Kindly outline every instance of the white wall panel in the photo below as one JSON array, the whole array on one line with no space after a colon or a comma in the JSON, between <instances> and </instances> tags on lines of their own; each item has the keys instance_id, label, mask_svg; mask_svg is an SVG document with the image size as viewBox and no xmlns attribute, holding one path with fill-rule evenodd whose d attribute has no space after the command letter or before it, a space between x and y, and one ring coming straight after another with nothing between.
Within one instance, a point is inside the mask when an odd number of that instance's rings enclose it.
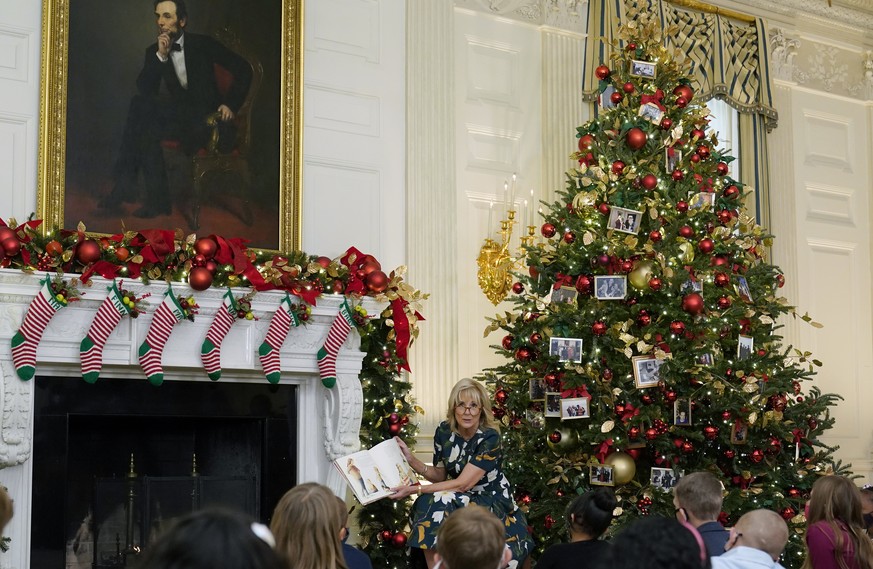
<instances>
[{"instance_id":1,"label":"white wall panel","mask_svg":"<svg viewBox=\"0 0 873 569\"><path fill-rule=\"evenodd\" d=\"M382 238L380 231L382 218L381 181L380 171L364 166L355 166L342 161L324 161L312 159L304 159L304 187L317 188L318 200L310 199L304 202L304 220L330 217L330 222L324 224L304 223L304 242L319 242L319 254L336 257L352 245L365 253L381 250ZM349 241L348 235L342 228L354 228L355 238ZM319 204L332 204L328 211L318 211ZM385 267L390 271L394 267Z\"/></svg>"},{"instance_id":2,"label":"white wall panel","mask_svg":"<svg viewBox=\"0 0 873 569\"><path fill-rule=\"evenodd\" d=\"M33 153L28 136L33 121L27 117L8 115L0 112L0 205L0 216L6 216L15 212L23 212L28 205L26 194L19 190L27 187L33 180L33 172L28 167L33 161L28 159ZM23 220L26 216L21 213L17 213L18 219Z\"/></svg>"},{"instance_id":3,"label":"white wall panel","mask_svg":"<svg viewBox=\"0 0 873 569\"><path fill-rule=\"evenodd\" d=\"M856 212L853 193L850 189L833 187L824 185L807 184L808 210L807 217L811 219L848 225L857 226L856 219L859 214L863 217L863 212Z\"/></svg>"},{"instance_id":4,"label":"white wall panel","mask_svg":"<svg viewBox=\"0 0 873 569\"><path fill-rule=\"evenodd\" d=\"M309 47L319 50L328 50L350 56L363 58L369 63L379 63L382 41L380 34L382 27L380 6L387 6L387 9L393 9L391 3L385 3L374 0L317 0L306 3L306 16L323 24L314 29L313 35L308 38Z\"/></svg>"},{"instance_id":5,"label":"white wall panel","mask_svg":"<svg viewBox=\"0 0 873 569\"><path fill-rule=\"evenodd\" d=\"M520 101L520 95L518 87L520 70L520 55L518 51L505 44L493 42L488 42L472 37L468 37L466 45L467 79L467 100L473 101L482 100L491 104L506 105L518 108Z\"/></svg>"},{"instance_id":6,"label":"white wall panel","mask_svg":"<svg viewBox=\"0 0 873 569\"><path fill-rule=\"evenodd\" d=\"M30 32L0 25L0 79L5 79L23 82L27 82L29 75L29 69L28 64L30 60L29 50L32 38Z\"/></svg>"},{"instance_id":7,"label":"white wall panel","mask_svg":"<svg viewBox=\"0 0 873 569\"><path fill-rule=\"evenodd\" d=\"M380 103L379 98L360 93L347 92L332 88L312 85L307 85L305 89L305 98L308 104L304 110L306 124L311 127L376 137L380 137Z\"/></svg>"},{"instance_id":8,"label":"white wall panel","mask_svg":"<svg viewBox=\"0 0 873 569\"><path fill-rule=\"evenodd\" d=\"M804 164L813 167L837 168L852 173L852 166L849 155L849 147L852 136L851 127L848 117L820 111L808 110L804 114L806 153Z\"/></svg>"}]
</instances>

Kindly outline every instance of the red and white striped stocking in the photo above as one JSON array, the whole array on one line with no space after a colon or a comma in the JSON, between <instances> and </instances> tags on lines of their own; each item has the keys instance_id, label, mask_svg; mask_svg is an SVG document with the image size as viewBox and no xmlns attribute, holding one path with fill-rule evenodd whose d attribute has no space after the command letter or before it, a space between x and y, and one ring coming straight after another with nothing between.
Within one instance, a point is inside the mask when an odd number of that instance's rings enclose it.
<instances>
[{"instance_id":1,"label":"red and white striped stocking","mask_svg":"<svg viewBox=\"0 0 873 569\"><path fill-rule=\"evenodd\" d=\"M115 281L113 280L107 297L101 304L98 310L86 336L80 344L80 355L83 380L89 383L97 382L103 364L102 355L108 337L117 326L123 317L129 315L131 309L125 304Z\"/></svg>"},{"instance_id":2,"label":"red and white striped stocking","mask_svg":"<svg viewBox=\"0 0 873 569\"><path fill-rule=\"evenodd\" d=\"M324 344L317 354L319 371L323 385L327 388L332 388L336 382L336 358L340 348L355 324L346 300L344 299L330 328Z\"/></svg>"},{"instance_id":3,"label":"red and white striped stocking","mask_svg":"<svg viewBox=\"0 0 873 569\"><path fill-rule=\"evenodd\" d=\"M280 303L279 309L273 315L264 341L259 348L259 357L266 377L270 383L278 383L280 378L280 361L279 357L281 348L287 336L291 326L299 326L299 320L294 311L290 297L287 293Z\"/></svg>"},{"instance_id":4,"label":"red and white striped stocking","mask_svg":"<svg viewBox=\"0 0 873 569\"><path fill-rule=\"evenodd\" d=\"M220 359L222 342L238 317L238 305L229 289L224 296L224 300L208 330L201 348L201 360L210 379L214 381L219 379L222 372Z\"/></svg>"},{"instance_id":5,"label":"red and white striped stocking","mask_svg":"<svg viewBox=\"0 0 873 569\"><path fill-rule=\"evenodd\" d=\"M56 297L51 288L51 278L47 275L38 293L30 305L20 328L11 341L13 362L19 377L24 380L30 380L35 372L36 354L37 348L46 327L52 318L66 303Z\"/></svg>"},{"instance_id":6,"label":"red and white striped stocking","mask_svg":"<svg viewBox=\"0 0 873 569\"><path fill-rule=\"evenodd\" d=\"M163 382L164 376L162 366L162 352L175 324L186 318L179 301L175 296L171 287L169 287L164 299L155 312L153 317L145 340L139 348L139 362L148 379L153 385L158 386Z\"/></svg>"}]
</instances>

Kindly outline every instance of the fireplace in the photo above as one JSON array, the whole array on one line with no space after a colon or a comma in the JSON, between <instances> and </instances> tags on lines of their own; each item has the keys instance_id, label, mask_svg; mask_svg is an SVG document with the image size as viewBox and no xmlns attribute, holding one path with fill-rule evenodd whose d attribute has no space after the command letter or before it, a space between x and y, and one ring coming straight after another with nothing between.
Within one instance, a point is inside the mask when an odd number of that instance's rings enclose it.
<instances>
[{"instance_id":1,"label":"fireplace","mask_svg":"<svg viewBox=\"0 0 873 569\"><path fill-rule=\"evenodd\" d=\"M227 504L266 522L278 498L295 483L313 481L324 483L343 496L346 486L330 461L359 449L362 393L358 376L363 356L358 335L350 334L337 359L337 385L327 390L319 382L315 353L323 343L342 297L328 295L320 298L307 325L292 329L281 351L282 378L276 386L265 381L256 353L283 293L258 293L251 304L258 321L239 321L225 339L221 356L223 375L217 383L207 379L198 355L207 329L222 301L223 290L194 292L182 285L173 285L177 296L195 296L202 309L194 322L182 322L175 327L162 356L166 382L158 388L149 384L138 364L135 351L146 335L153 311L165 293L167 284L145 286L137 281L124 284L138 296L150 291L148 312L137 319L124 318L106 344L99 382L87 385L80 376L79 345L106 293L107 281L96 279L81 301L60 310L47 327L37 352L37 376L26 383L15 375L9 344L39 286L38 277L0 268L0 483L8 487L15 502L15 517L3 533L12 539L10 552L0 554L0 569L15 568L112 567L114 556L131 547L146 547L155 529L174 516L208 504ZM367 311L376 312L381 306L365 298Z\"/></svg>"}]
</instances>

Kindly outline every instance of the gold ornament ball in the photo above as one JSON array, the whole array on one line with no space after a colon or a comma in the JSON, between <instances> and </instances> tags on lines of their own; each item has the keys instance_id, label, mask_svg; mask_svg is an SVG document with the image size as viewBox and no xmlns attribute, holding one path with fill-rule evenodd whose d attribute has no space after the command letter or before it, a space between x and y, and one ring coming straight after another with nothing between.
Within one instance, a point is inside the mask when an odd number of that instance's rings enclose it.
<instances>
[{"instance_id":1,"label":"gold ornament ball","mask_svg":"<svg viewBox=\"0 0 873 569\"><path fill-rule=\"evenodd\" d=\"M636 465L634 460L631 456L624 452L618 451L606 457L604 464L612 466L613 470L613 477L615 484L622 485L627 483L633 480L636 472Z\"/></svg>"},{"instance_id":2,"label":"gold ornament ball","mask_svg":"<svg viewBox=\"0 0 873 569\"><path fill-rule=\"evenodd\" d=\"M643 261L638 263L634 269L629 274L629 281L632 287L638 290L644 290L648 288L648 283L651 278L653 271L653 264L649 261Z\"/></svg>"},{"instance_id":3,"label":"gold ornament ball","mask_svg":"<svg viewBox=\"0 0 873 569\"><path fill-rule=\"evenodd\" d=\"M572 429L562 427L550 431L547 426L546 431L547 443L550 449L558 454L570 452L575 449L578 443L578 438L576 432ZM553 431L560 433L561 437L559 442L553 443L548 437Z\"/></svg>"}]
</instances>

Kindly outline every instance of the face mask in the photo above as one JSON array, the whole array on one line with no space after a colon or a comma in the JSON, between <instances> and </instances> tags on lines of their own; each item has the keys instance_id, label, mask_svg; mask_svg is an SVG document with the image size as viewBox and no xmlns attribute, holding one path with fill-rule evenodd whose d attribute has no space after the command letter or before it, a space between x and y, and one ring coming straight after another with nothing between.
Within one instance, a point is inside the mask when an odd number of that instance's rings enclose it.
<instances>
[{"instance_id":1,"label":"face mask","mask_svg":"<svg viewBox=\"0 0 873 569\"><path fill-rule=\"evenodd\" d=\"M873 524L873 513L869 513L867 514L863 514L863 519L865 527L870 528Z\"/></svg>"}]
</instances>

